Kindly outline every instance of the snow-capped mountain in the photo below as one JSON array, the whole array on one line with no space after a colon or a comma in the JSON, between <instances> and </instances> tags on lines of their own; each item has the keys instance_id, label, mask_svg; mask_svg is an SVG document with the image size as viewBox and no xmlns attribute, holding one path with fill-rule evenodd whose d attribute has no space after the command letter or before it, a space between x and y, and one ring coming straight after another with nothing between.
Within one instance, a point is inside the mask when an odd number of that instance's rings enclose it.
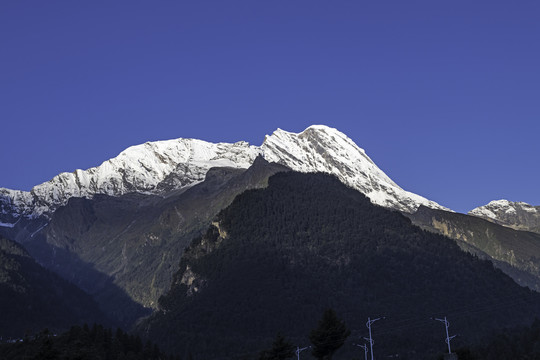
<instances>
[{"instance_id":1,"label":"snow-capped mountain","mask_svg":"<svg viewBox=\"0 0 540 360\"><path fill-rule=\"evenodd\" d=\"M506 200L495 200L497 201L492 201L488 204L472 210L467 214L483 218L490 221L519 230L531 231L540 233L540 206L533 206L524 202L513 202Z\"/></svg>"},{"instance_id":2,"label":"snow-capped mountain","mask_svg":"<svg viewBox=\"0 0 540 360\"><path fill-rule=\"evenodd\" d=\"M360 191L370 198L373 203L385 207L407 212L414 212L421 205L438 209L449 210L436 203L420 196L406 191L401 188L384 173L366 154L364 150L359 147L349 138L344 134L335 129L319 125L315 125L298 134L277 129L271 136L267 136L261 148L265 159L271 162L281 163L296 171L305 172L323 172L333 174L345 184Z\"/></svg>"},{"instance_id":3,"label":"snow-capped mountain","mask_svg":"<svg viewBox=\"0 0 540 360\"><path fill-rule=\"evenodd\" d=\"M406 212L413 212L421 205L439 209L446 209L436 203L402 189L374 164L364 151L344 134L335 129L320 125L315 125L298 134L279 129L265 139L261 147L251 146L245 142L216 144L194 139L179 139L146 143L128 148L116 157L88 170L77 170L72 173L61 173L48 182L36 186L29 192L0 188L0 226L11 226L20 216L31 217L42 215L47 216L72 197L92 197L95 193L116 196L131 192L140 192L160 195L172 190L188 187L204 180L206 172L212 167L227 167L248 168L259 154L269 161L280 163L300 172L324 172L336 175L341 181L365 194L376 204Z\"/></svg>"},{"instance_id":4,"label":"snow-capped mountain","mask_svg":"<svg viewBox=\"0 0 540 360\"><path fill-rule=\"evenodd\" d=\"M85 197L90 198L95 194L104 194L116 196L131 192L151 193L160 194L167 190L178 189L202 181L210 167L231 167L248 168L260 152L258 148L245 142L238 142L233 144L223 143L216 144L194 139L181 139L152 142L130 147L122 152L116 157L88 170L77 170L72 173L61 173L48 182L36 186L29 192L5 189L0 189L0 215L12 212L30 217L48 213L63 205L72 197Z\"/></svg>"}]
</instances>

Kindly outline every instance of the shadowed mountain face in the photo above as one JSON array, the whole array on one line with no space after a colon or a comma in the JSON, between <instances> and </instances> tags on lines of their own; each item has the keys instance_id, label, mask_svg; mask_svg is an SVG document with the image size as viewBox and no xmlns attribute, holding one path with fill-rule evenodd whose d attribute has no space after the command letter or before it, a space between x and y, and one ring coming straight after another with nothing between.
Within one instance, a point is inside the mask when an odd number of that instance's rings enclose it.
<instances>
[{"instance_id":1,"label":"shadowed mountain face","mask_svg":"<svg viewBox=\"0 0 540 360\"><path fill-rule=\"evenodd\" d=\"M270 164L259 157L249 169L214 168L207 173L205 181L181 192L171 193L165 198L152 195L128 194L118 197L97 194L93 199L71 198L66 206L61 207L53 214L49 224L38 232L19 239L33 256L42 264L73 282L94 296L105 311L116 319L124 326L128 326L139 317L149 313L149 308L157 307L157 299L169 288L172 275L177 267L181 254L193 237L201 233L210 223L212 218L232 201L236 195L249 188L265 186L269 175L288 169L280 165Z\"/></svg>"},{"instance_id":2,"label":"shadowed mountain face","mask_svg":"<svg viewBox=\"0 0 540 360\"><path fill-rule=\"evenodd\" d=\"M540 295L519 286L489 263L462 252L452 239L420 230L401 214L373 205L366 197L329 176L320 174L302 174L289 172L271 176L268 188L248 191L238 196L233 203L219 214L203 236L197 237L185 251L168 294L160 299L160 310L139 326L139 331L169 349L181 354L193 353L196 358L254 358L280 331L299 345L308 345L308 333L314 328L325 308L333 307L353 331L351 341L344 346L337 358L359 356L351 343L368 334L364 324L369 317L387 316L375 328L377 358L398 354L402 358L433 358L445 348L441 323L430 320L431 316L448 316L452 323L452 329L462 335L454 344L476 342L495 328L528 322L540 312Z\"/></svg>"},{"instance_id":3,"label":"shadowed mountain face","mask_svg":"<svg viewBox=\"0 0 540 360\"><path fill-rule=\"evenodd\" d=\"M0 237L0 310L2 314L0 318L0 337L23 337L26 333L34 334L46 327L53 331L65 330L74 324L86 322L107 322L106 318L91 297L73 285L39 265L21 246L5 238Z\"/></svg>"},{"instance_id":4,"label":"shadowed mountain face","mask_svg":"<svg viewBox=\"0 0 540 360\"><path fill-rule=\"evenodd\" d=\"M427 230L447 236L456 240L459 246L465 250L485 259L491 260L497 267L510 276L519 284L540 292L540 234L531 232L519 231L473 216L420 207L416 214L406 214L415 224Z\"/></svg>"}]
</instances>

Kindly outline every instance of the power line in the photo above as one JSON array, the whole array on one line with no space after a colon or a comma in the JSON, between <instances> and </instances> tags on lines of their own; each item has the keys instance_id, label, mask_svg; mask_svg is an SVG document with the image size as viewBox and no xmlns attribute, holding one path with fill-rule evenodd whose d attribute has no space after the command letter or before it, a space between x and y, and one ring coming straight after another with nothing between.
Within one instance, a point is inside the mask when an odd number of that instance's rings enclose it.
<instances>
[{"instance_id":1,"label":"power line","mask_svg":"<svg viewBox=\"0 0 540 360\"><path fill-rule=\"evenodd\" d=\"M366 344L362 345L358 344L354 344L352 345L360 347L364 349L365 356L365 360L367 360L367 355L368 351L367 346Z\"/></svg>"},{"instance_id":2,"label":"power line","mask_svg":"<svg viewBox=\"0 0 540 360\"><path fill-rule=\"evenodd\" d=\"M384 319L385 319L385 317L381 318L377 318L372 320L368 317L368 322L367 320L366 327L368 328L369 332L369 339L367 338L363 338L368 341L369 341L370 345L370 349L371 359L372 360L374 359L373 354L373 347L374 341L372 338L372 334L371 327L373 323L379 320Z\"/></svg>"},{"instance_id":3,"label":"power line","mask_svg":"<svg viewBox=\"0 0 540 360\"><path fill-rule=\"evenodd\" d=\"M434 318L431 319L442 322L445 324L446 333L446 337L445 342L446 342L448 346L448 351L450 355L451 353L450 341L457 335L454 335L450 337L448 331L450 324L447 320L446 316L445 315L444 319Z\"/></svg>"},{"instance_id":4,"label":"power line","mask_svg":"<svg viewBox=\"0 0 540 360\"><path fill-rule=\"evenodd\" d=\"M311 348L311 346L306 346L308 347L300 348L298 345L297 348L295 352L297 356L297 360L300 360L300 353L305 350Z\"/></svg>"},{"instance_id":5,"label":"power line","mask_svg":"<svg viewBox=\"0 0 540 360\"><path fill-rule=\"evenodd\" d=\"M537 294L532 292L524 297L516 298L514 294L495 298L486 299L485 301L480 301L463 306L455 307L446 313L456 319L470 317L471 315L510 307L521 306L527 303L535 303L538 299ZM398 326L394 326L390 329L376 332L378 336L398 333L403 331L427 326L428 319L426 316L425 320L419 320L416 315L415 317L402 318L394 322ZM247 352L236 354L236 356L254 356L261 352ZM338 343L338 341L330 341L323 343L330 345ZM231 357L215 357L214 360L223 359L228 359ZM372 323L382 318L372 320L369 318L367 319ZM445 338L452 340L455 336L449 337ZM351 345L362 346L353 343ZM448 339L449 350L451 349ZM443 318L438 320L444 322ZM408 314L413 316L413 313ZM371 339L374 343L373 338Z\"/></svg>"}]
</instances>

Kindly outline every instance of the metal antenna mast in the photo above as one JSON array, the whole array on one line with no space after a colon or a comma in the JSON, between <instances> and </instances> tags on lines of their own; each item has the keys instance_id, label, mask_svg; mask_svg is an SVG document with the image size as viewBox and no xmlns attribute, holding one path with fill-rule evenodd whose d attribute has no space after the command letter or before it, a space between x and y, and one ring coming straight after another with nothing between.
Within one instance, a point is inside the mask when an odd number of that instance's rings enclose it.
<instances>
[{"instance_id":1,"label":"metal antenna mast","mask_svg":"<svg viewBox=\"0 0 540 360\"><path fill-rule=\"evenodd\" d=\"M373 319L372 321L368 316L368 320L366 324L366 325L369 331L369 338L363 338L368 341L369 341L370 344L371 360L374 360L373 352L373 348L374 340L372 339L371 326L373 323L381 319L385 319L385 317L381 318Z\"/></svg>"},{"instance_id":2,"label":"metal antenna mast","mask_svg":"<svg viewBox=\"0 0 540 360\"><path fill-rule=\"evenodd\" d=\"M363 348L365 353L365 360L367 360L367 354L368 352L367 345L353 344L353 345Z\"/></svg>"},{"instance_id":3,"label":"metal antenna mast","mask_svg":"<svg viewBox=\"0 0 540 360\"><path fill-rule=\"evenodd\" d=\"M446 337L445 342L446 342L448 346L448 351L450 355L451 353L450 341L457 335L454 335L450 337L448 331L448 329L450 325L449 320L448 322L446 317L445 315L444 319L434 318L431 319L442 322L445 324L446 333Z\"/></svg>"},{"instance_id":4,"label":"metal antenna mast","mask_svg":"<svg viewBox=\"0 0 540 360\"><path fill-rule=\"evenodd\" d=\"M311 348L311 346L306 347L302 348L299 348L299 346L297 346L296 354L297 356L297 360L300 360L300 352L304 351L305 350Z\"/></svg>"}]
</instances>

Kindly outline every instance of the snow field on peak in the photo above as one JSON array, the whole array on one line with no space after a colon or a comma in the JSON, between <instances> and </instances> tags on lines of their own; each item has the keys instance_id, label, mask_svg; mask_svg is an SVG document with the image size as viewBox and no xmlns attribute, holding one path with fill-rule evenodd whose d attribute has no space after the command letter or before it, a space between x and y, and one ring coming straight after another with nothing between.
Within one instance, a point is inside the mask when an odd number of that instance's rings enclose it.
<instances>
[{"instance_id":1,"label":"snow field on peak","mask_svg":"<svg viewBox=\"0 0 540 360\"><path fill-rule=\"evenodd\" d=\"M84 170L77 170L72 173L61 173L48 182L36 186L29 192L16 191L7 189L0 189L0 194L12 200L13 208L17 208L20 215L27 215L31 213L39 215L49 212L67 203L68 199L72 197L91 197L96 194L105 194L113 196L117 196L130 192L138 192L151 193L155 192L156 186L167 176L175 171L178 165L183 165L202 170L190 173L194 178L187 179L189 183L199 182L203 180L207 170L212 167L222 166L248 168L260 152L257 147L251 146L245 142L240 142L232 144L224 143L216 144L194 139L181 139L151 142L130 147L123 151L115 158L105 161L99 166Z\"/></svg>"},{"instance_id":2,"label":"snow field on peak","mask_svg":"<svg viewBox=\"0 0 540 360\"><path fill-rule=\"evenodd\" d=\"M499 200L494 200L485 205L476 208L468 212L471 215L487 218L495 220L499 220L499 214L504 213L513 215L517 214L517 211L521 210L531 214L540 214L540 211L535 207L527 203L523 202L514 202L503 199Z\"/></svg>"},{"instance_id":3,"label":"snow field on peak","mask_svg":"<svg viewBox=\"0 0 540 360\"><path fill-rule=\"evenodd\" d=\"M261 147L266 160L281 163L296 171L307 172L323 172L335 175L345 184L360 191L370 198L373 203L383 206L407 212L414 212L421 205L438 209L449 210L418 195L403 190L382 171L366 154L364 150L360 148L349 138L338 130L321 125L314 125L297 134L278 129L271 136L267 136Z\"/></svg>"},{"instance_id":4,"label":"snow field on peak","mask_svg":"<svg viewBox=\"0 0 540 360\"><path fill-rule=\"evenodd\" d=\"M84 170L77 170L72 173L61 173L48 182L38 185L28 192L0 189L0 204L4 212L9 208L20 215L33 216L50 213L67 202L70 197L91 197L96 194L104 194L117 196L130 192L135 192L159 194L168 189L176 189L192 185L203 180L210 167L225 167L248 168L259 154L268 161L282 164L296 171L307 172L322 172L334 175L347 185L364 193L375 204L407 212L414 212L421 204L432 208L448 210L434 202L402 189L394 182L347 136L335 129L322 125L312 125L300 133L293 133L278 129L271 135L267 135L261 147L251 146L246 142L228 143L212 143L195 139L180 139L150 142L130 147L123 151L116 157L104 162L99 166ZM166 180L167 186L159 185Z\"/></svg>"}]
</instances>

